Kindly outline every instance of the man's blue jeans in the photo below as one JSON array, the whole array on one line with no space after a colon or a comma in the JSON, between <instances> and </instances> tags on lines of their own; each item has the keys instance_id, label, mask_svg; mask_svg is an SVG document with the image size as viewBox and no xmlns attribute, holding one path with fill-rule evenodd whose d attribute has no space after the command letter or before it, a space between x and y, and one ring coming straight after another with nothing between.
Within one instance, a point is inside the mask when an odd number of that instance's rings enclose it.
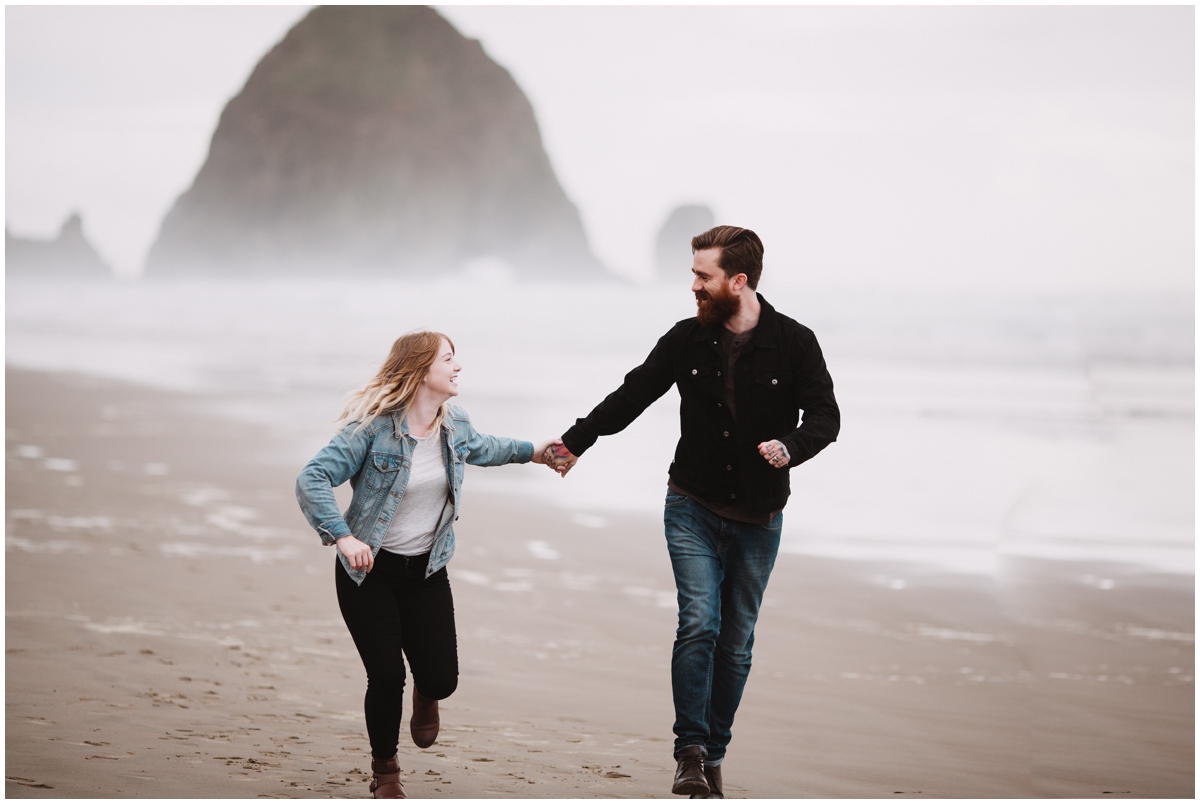
<instances>
[{"instance_id":1,"label":"man's blue jeans","mask_svg":"<svg viewBox=\"0 0 1200 804\"><path fill-rule=\"evenodd\" d=\"M692 499L668 490L664 511L665 535L675 577L679 610L677 633L672 652L672 682L675 711L675 752L692 745L705 746L709 765L720 765L730 740L732 723L750 670L755 626L764 592L778 552L783 513L776 515L769 526L752 525L720 517Z\"/></svg>"}]
</instances>

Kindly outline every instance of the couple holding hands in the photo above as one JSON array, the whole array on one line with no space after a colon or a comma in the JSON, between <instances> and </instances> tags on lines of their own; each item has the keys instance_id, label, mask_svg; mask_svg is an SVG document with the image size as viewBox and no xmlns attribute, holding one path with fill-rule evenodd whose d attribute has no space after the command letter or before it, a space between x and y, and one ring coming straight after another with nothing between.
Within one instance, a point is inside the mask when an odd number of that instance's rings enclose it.
<instances>
[{"instance_id":1,"label":"couple holding hands","mask_svg":"<svg viewBox=\"0 0 1200 804\"><path fill-rule=\"evenodd\" d=\"M335 581L340 610L364 664L368 680L364 709L372 756L371 791L376 798L404 798L398 756L406 656L413 676L411 737L419 748L434 744L439 728L438 703L457 689L458 663L452 594L446 567L455 551L454 533L465 464L488 466L534 461L565 475L599 436L620 432L674 384L680 395L681 435L669 473L664 511L665 536L677 587L679 616L671 663L676 769L671 792L696 798L723 798L722 767L735 713L750 669L755 623L779 546L783 509L789 495L789 468L808 460L837 438L840 418L831 379L812 331L778 312L755 290L762 270L763 245L754 231L719 225L692 239L696 317L680 321L660 339L645 361L626 375L623 384L558 439L540 444L478 433L463 410L447 402L458 394L454 345L446 335L422 331L399 337L375 378L352 395L339 420L340 431L299 474L296 490L301 509L325 545L336 545ZM340 513L332 490L348 480L355 490L348 510Z\"/></svg>"}]
</instances>

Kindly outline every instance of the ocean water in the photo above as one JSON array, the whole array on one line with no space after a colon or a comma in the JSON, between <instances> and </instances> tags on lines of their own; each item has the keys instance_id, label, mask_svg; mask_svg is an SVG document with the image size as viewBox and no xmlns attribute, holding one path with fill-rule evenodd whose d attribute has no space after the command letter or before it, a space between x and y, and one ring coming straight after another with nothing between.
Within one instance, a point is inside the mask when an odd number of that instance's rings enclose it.
<instances>
[{"instance_id":1,"label":"ocean water","mask_svg":"<svg viewBox=\"0 0 1200 804\"><path fill-rule=\"evenodd\" d=\"M1015 297L775 291L764 283L763 292L776 307L814 329L823 348L843 411L843 430L838 442L792 473L793 496L785 512L784 551L852 559L900 561L983 575L995 573L1006 556L1111 561L1178 573L1194 573L1194 304L1189 295ZM459 401L481 431L535 440L557 436L617 386L674 322L695 312L686 287L523 284L483 273L435 282L299 281L145 281L104 284L9 281L6 286L6 361L27 368L78 372L193 393L211 411L283 434L291 448L277 460L298 468L327 441L344 395L372 375L397 335L423 326L451 335L462 367ZM677 396L672 389L622 434L602 439L565 479L535 465L470 470L466 487L564 507L582 525L601 525L613 513L658 515L678 431Z\"/></svg>"}]
</instances>

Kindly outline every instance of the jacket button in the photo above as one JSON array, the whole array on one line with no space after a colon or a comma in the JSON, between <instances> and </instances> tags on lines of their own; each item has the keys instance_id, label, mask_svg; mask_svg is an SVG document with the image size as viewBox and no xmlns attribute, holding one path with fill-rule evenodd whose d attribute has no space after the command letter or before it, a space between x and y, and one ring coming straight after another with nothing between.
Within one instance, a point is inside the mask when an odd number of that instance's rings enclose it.
<instances>
[{"instance_id":1,"label":"jacket button","mask_svg":"<svg viewBox=\"0 0 1200 804\"><path fill-rule=\"evenodd\" d=\"M736 499L736 495L735 493L731 493L730 498L732 499Z\"/></svg>"},{"instance_id":2,"label":"jacket button","mask_svg":"<svg viewBox=\"0 0 1200 804\"><path fill-rule=\"evenodd\" d=\"M732 465L727 465L727 471L731 471L732 469Z\"/></svg>"},{"instance_id":3,"label":"jacket button","mask_svg":"<svg viewBox=\"0 0 1200 804\"><path fill-rule=\"evenodd\" d=\"M719 408L722 407L722 403L718 402L717 405Z\"/></svg>"},{"instance_id":4,"label":"jacket button","mask_svg":"<svg viewBox=\"0 0 1200 804\"><path fill-rule=\"evenodd\" d=\"M724 431L723 433L723 437L727 437L729 436L729 432L728 431Z\"/></svg>"},{"instance_id":5,"label":"jacket button","mask_svg":"<svg viewBox=\"0 0 1200 804\"><path fill-rule=\"evenodd\" d=\"M719 370L717 373L718 378L719 377L721 377L721 373Z\"/></svg>"},{"instance_id":6,"label":"jacket button","mask_svg":"<svg viewBox=\"0 0 1200 804\"><path fill-rule=\"evenodd\" d=\"M698 371L695 369L693 369L691 373L692 373L693 376L697 375Z\"/></svg>"},{"instance_id":7,"label":"jacket button","mask_svg":"<svg viewBox=\"0 0 1200 804\"><path fill-rule=\"evenodd\" d=\"M772 379L771 382L772 385L776 385L778 384L778 380L776 379Z\"/></svg>"}]
</instances>

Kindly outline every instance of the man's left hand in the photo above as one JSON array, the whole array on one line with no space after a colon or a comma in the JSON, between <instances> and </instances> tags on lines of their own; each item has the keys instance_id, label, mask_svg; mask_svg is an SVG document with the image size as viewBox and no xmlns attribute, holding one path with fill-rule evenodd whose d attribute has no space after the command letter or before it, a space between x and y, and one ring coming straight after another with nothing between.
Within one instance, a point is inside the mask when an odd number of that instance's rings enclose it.
<instances>
[{"instance_id":1,"label":"man's left hand","mask_svg":"<svg viewBox=\"0 0 1200 804\"><path fill-rule=\"evenodd\" d=\"M563 478L578 461L578 456L574 456L560 439L551 447L552 456L554 460L553 467Z\"/></svg>"},{"instance_id":2,"label":"man's left hand","mask_svg":"<svg viewBox=\"0 0 1200 804\"><path fill-rule=\"evenodd\" d=\"M773 466L780 468L786 467L790 461L790 456L786 447L779 440L772 440L772 441L760 443L758 449L761 455Z\"/></svg>"},{"instance_id":3,"label":"man's left hand","mask_svg":"<svg viewBox=\"0 0 1200 804\"><path fill-rule=\"evenodd\" d=\"M564 477L578 459L566 448L561 439L554 439L535 445L532 462L546 465Z\"/></svg>"}]
</instances>

